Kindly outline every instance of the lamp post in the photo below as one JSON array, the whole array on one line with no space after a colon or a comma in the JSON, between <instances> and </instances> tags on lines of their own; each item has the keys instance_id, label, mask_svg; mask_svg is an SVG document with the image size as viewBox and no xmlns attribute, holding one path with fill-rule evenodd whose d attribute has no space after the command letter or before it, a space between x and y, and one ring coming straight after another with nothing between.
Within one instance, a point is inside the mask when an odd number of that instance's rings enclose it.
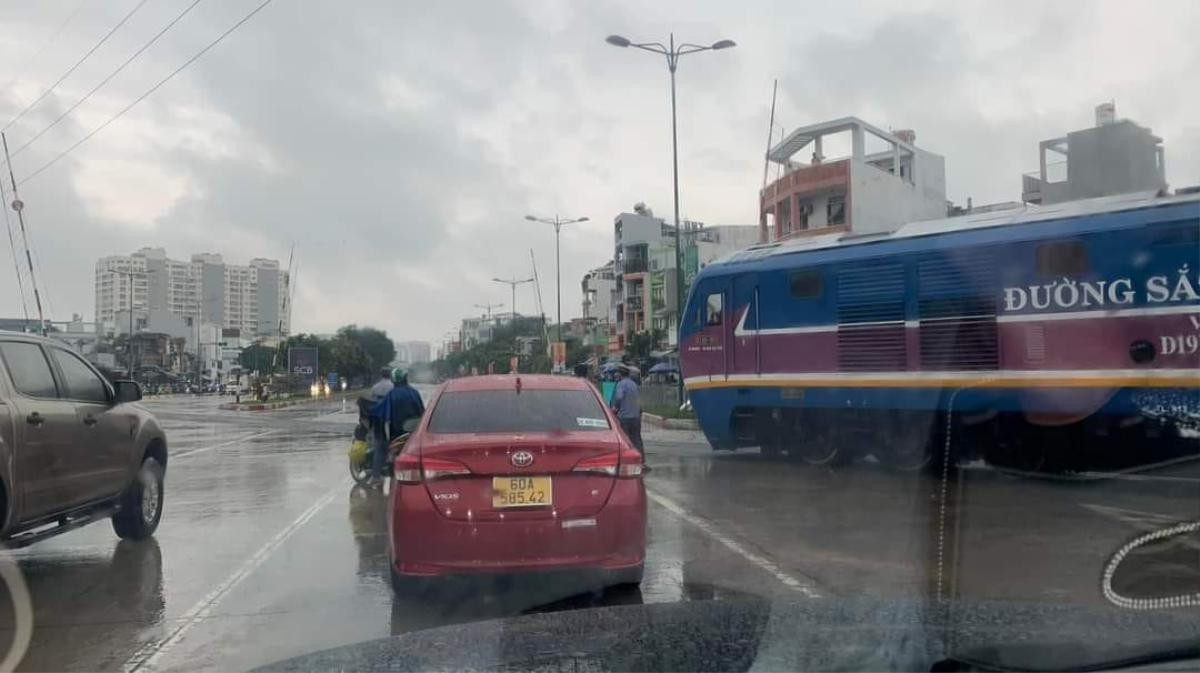
<instances>
[{"instance_id":1,"label":"lamp post","mask_svg":"<svg viewBox=\"0 0 1200 673\"><path fill-rule=\"evenodd\" d=\"M633 47L661 55L666 58L670 77L674 208L676 283L676 300L675 304L677 343L678 348L678 331L682 323L683 287L683 274L681 244L682 232L679 216L679 191L677 133L676 88L675 75L679 59L685 55L710 50L719 50L733 47L737 44L729 39L720 40L708 46L683 43L676 46L672 32L667 45L656 42L642 43L635 43L622 36L610 34L605 41L614 46L624 48ZM683 401L683 381L680 375L678 389L681 405Z\"/></svg>"},{"instance_id":2,"label":"lamp post","mask_svg":"<svg viewBox=\"0 0 1200 673\"><path fill-rule=\"evenodd\" d=\"M513 317L512 319L514 323L517 316L515 300L515 291L518 284L531 283L535 280L531 277L530 278L518 280L517 278L509 279L493 278L491 281L510 285L512 295L510 307Z\"/></svg>"},{"instance_id":3,"label":"lamp post","mask_svg":"<svg viewBox=\"0 0 1200 673\"><path fill-rule=\"evenodd\" d=\"M525 219L529 221L546 223L554 226L555 232L556 256L556 297L558 330L557 341L562 342L561 288L560 241L560 230L563 225L589 221L588 216L575 219L560 218L557 214L552 218L539 218L532 215L526 215Z\"/></svg>"},{"instance_id":4,"label":"lamp post","mask_svg":"<svg viewBox=\"0 0 1200 673\"><path fill-rule=\"evenodd\" d=\"M128 376L131 380L135 379L133 364L134 307L134 278L139 275L148 280L150 274L157 270L151 269L140 271L131 268L127 270L113 270L112 273L128 278L129 284L129 318L128 333L126 345L126 363ZM149 317L149 298L148 293L146 298L147 320ZM146 291L149 293L149 286Z\"/></svg>"},{"instance_id":5,"label":"lamp post","mask_svg":"<svg viewBox=\"0 0 1200 673\"><path fill-rule=\"evenodd\" d=\"M487 320L490 322L491 318L492 309L497 308L503 307L503 303L488 303L486 304L475 304L474 307L477 308L482 309L486 311Z\"/></svg>"}]
</instances>

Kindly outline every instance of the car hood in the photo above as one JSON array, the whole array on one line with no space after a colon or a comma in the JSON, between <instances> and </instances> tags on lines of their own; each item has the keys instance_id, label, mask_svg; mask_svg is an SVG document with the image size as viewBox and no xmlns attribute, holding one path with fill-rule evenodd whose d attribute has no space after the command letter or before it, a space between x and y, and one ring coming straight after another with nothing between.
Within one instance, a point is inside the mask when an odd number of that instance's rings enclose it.
<instances>
[{"instance_id":1,"label":"car hood","mask_svg":"<svg viewBox=\"0 0 1200 673\"><path fill-rule=\"evenodd\" d=\"M1117 662L1132 663L1155 652L1176 651L1196 643L1200 629L1200 613L1195 610L1147 612L1041 604L892 602L817 598L809 601L704 601L608 607L529 615L438 628L331 649L269 665L259 670L280 671L348 670L424 671L429 670L724 670L923 670L1065 670L1100 667Z\"/></svg>"}]
</instances>

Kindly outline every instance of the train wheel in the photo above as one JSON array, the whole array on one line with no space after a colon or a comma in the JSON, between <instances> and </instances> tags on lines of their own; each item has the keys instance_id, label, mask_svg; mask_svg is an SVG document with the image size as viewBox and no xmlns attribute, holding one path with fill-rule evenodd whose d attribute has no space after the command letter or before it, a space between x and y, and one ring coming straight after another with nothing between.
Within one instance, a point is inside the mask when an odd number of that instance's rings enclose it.
<instances>
[{"instance_id":1,"label":"train wheel","mask_svg":"<svg viewBox=\"0 0 1200 673\"><path fill-rule=\"evenodd\" d=\"M844 434L838 432L830 426L830 422L827 418L824 423L796 423L793 427L793 434L788 439L788 453L790 457L810 465L821 466L834 466L846 463L851 453L843 448Z\"/></svg>"},{"instance_id":2,"label":"train wheel","mask_svg":"<svg viewBox=\"0 0 1200 673\"><path fill-rule=\"evenodd\" d=\"M916 412L909 414L904 414L896 418L887 437L880 438L885 447L877 456L886 466L899 471L913 472L924 469L933 463L936 452L942 449L937 439L945 434L938 426L938 414L930 412Z\"/></svg>"},{"instance_id":3,"label":"train wheel","mask_svg":"<svg viewBox=\"0 0 1200 673\"><path fill-rule=\"evenodd\" d=\"M784 447L784 442L781 433L775 432L764 438L763 439L760 446L761 454L765 457L774 458L779 456L783 453Z\"/></svg>"},{"instance_id":4,"label":"train wheel","mask_svg":"<svg viewBox=\"0 0 1200 673\"><path fill-rule=\"evenodd\" d=\"M998 419L997 431L994 439L984 453L986 461L997 466L1030 473L1044 472L1047 467L1047 445L1040 428L1032 425L1022 418L1009 416Z\"/></svg>"}]
</instances>

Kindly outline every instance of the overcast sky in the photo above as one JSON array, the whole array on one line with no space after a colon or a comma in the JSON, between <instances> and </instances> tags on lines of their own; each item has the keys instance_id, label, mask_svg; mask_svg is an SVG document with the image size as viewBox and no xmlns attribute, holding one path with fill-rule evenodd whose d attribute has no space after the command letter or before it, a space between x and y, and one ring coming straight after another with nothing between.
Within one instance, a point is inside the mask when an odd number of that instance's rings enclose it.
<instances>
[{"instance_id":1,"label":"overcast sky","mask_svg":"<svg viewBox=\"0 0 1200 673\"><path fill-rule=\"evenodd\" d=\"M275 0L229 37L92 139L20 187L47 313L52 319L94 318L93 274L96 258L153 245L182 260L197 252L219 252L231 264L268 256L285 263L293 242L299 265L293 331L328 332L347 322L377 325L396 338L438 341L480 302L510 302L509 290L489 279L530 274L529 248L536 256L545 311L554 315L554 240L552 227L523 221L525 213L592 218L563 230L563 317L579 316L580 275L611 257L613 216L642 200L664 217L671 214L669 92L665 62L649 53L607 46L603 37L615 32L640 41L664 40L670 31L686 42L738 41L737 49L686 56L678 74L682 214L710 224L755 224L773 78L781 83L776 119L788 128L853 114L883 128L914 128L919 145L946 157L948 198L978 203L1020 199L1020 174L1037 168L1037 141L1091 125L1095 103L1115 99L1118 116L1132 118L1164 137L1171 186L1200 185L1200 2L928 2L886 3L576 2L328 2ZM0 2L0 124L6 124L84 54L140 0ZM13 160L19 181L114 115L259 4L260 0L207 0L200 3L140 57ZM193 1L149 0L104 45L7 132L14 151L52 122ZM6 250L0 268L0 318L21 316L16 277ZM536 299L528 285L518 291L518 311L534 312Z\"/></svg>"}]
</instances>

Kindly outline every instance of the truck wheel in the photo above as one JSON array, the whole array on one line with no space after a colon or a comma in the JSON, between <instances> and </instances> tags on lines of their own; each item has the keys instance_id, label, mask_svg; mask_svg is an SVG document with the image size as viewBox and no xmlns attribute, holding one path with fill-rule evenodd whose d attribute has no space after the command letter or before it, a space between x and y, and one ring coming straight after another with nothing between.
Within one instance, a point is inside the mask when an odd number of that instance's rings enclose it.
<instances>
[{"instance_id":1,"label":"truck wheel","mask_svg":"<svg viewBox=\"0 0 1200 673\"><path fill-rule=\"evenodd\" d=\"M118 512L112 517L112 524L115 532L120 538L140 540L153 535L159 523L162 514L164 489L163 468L154 457L146 457L129 488L120 499Z\"/></svg>"}]
</instances>

